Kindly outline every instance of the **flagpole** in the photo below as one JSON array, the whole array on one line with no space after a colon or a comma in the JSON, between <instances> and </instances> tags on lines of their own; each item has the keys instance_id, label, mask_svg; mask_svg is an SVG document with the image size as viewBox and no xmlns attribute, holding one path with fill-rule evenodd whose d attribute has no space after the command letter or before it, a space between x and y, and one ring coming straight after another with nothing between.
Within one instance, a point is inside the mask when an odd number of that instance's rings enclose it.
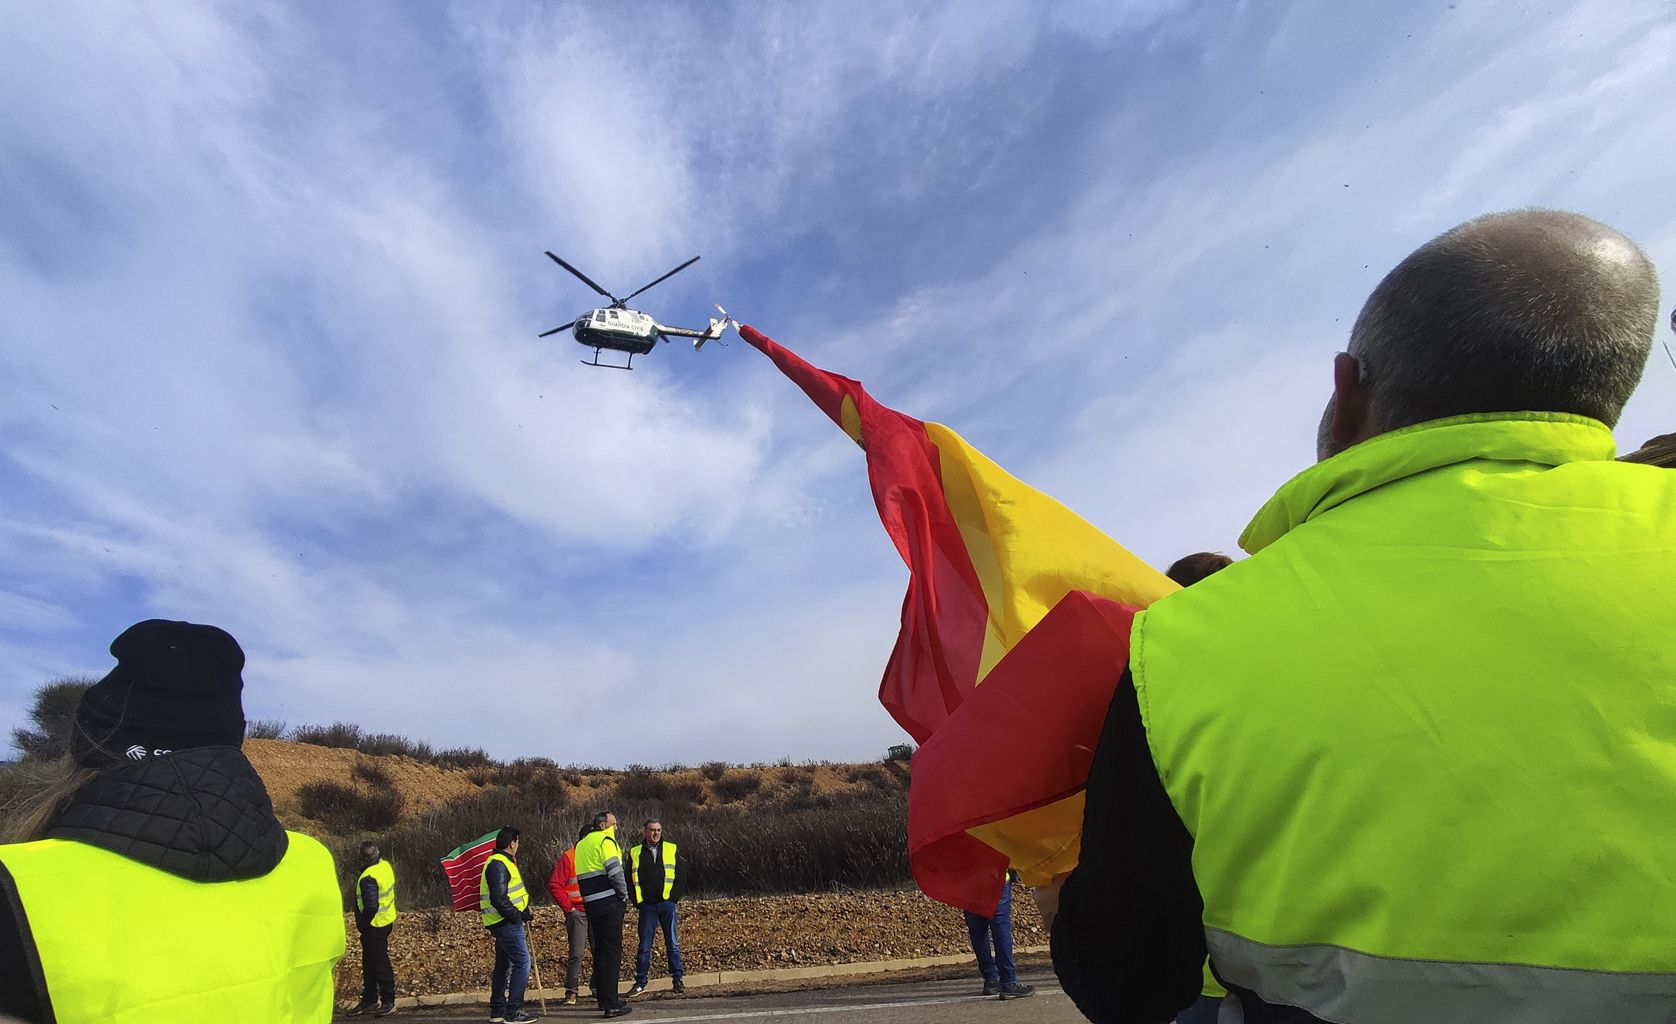
<instances>
[{"instance_id":1,"label":"flagpole","mask_svg":"<svg viewBox=\"0 0 1676 1024\"><path fill-rule=\"evenodd\" d=\"M536 982L537 993L543 1016L547 1014L548 1010L545 1004L544 987L541 977L539 966L539 956L536 951L533 942L533 916L530 927L526 929L526 935Z\"/></svg>"}]
</instances>

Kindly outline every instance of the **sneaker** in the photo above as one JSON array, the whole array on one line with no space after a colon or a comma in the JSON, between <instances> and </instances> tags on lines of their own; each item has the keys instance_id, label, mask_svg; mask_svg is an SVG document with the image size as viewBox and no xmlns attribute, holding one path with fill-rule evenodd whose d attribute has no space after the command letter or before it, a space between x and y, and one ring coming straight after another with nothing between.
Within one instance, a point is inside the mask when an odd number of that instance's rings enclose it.
<instances>
[{"instance_id":1,"label":"sneaker","mask_svg":"<svg viewBox=\"0 0 1676 1024\"><path fill-rule=\"evenodd\" d=\"M647 983L637 981L625 994L626 998L635 998L644 993L647 989Z\"/></svg>"},{"instance_id":2,"label":"sneaker","mask_svg":"<svg viewBox=\"0 0 1676 1024\"><path fill-rule=\"evenodd\" d=\"M626 1005L619 1004L619 1005L603 1011L603 1019L610 1019L627 1015L632 1012L632 1008Z\"/></svg>"},{"instance_id":3,"label":"sneaker","mask_svg":"<svg viewBox=\"0 0 1676 1024\"><path fill-rule=\"evenodd\" d=\"M672 991L675 993L684 993L684 978L674 978L672 981Z\"/></svg>"},{"instance_id":4,"label":"sneaker","mask_svg":"<svg viewBox=\"0 0 1676 1024\"><path fill-rule=\"evenodd\" d=\"M1001 1000L1024 998L1035 995L1035 988L1029 984L1015 983L1009 986L1000 987L999 996Z\"/></svg>"},{"instance_id":5,"label":"sneaker","mask_svg":"<svg viewBox=\"0 0 1676 1024\"><path fill-rule=\"evenodd\" d=\"M540 1019L538 1016L530 1013L525 1010L521 1009L517 1011L509 1013L506 1018L506 1024L532 1024Z\"/></svg>"},{"instance_id":6,"label":"sneaker","mask_svg":"<svg viewBox=\"0 0 1676 1024\"><path fill-rule=\"evenodd\" d=\"M1000 986L998 981L993 981L985 979L981 995L986 997L995 996L1000 993Z\"/></svg>"},{"instance_id":7,"label":"sneaker","mask_svg":"<svg viewBox=\"0 0 1676 1024\"><path fill-rule=\"evenodd\" d=\"M575 991L567 991L563 1000L563 1005L577 1005L578 1001L578 993Z\"/></svg>"},{"instance_id":8,"label":"sneaker","mask_svg":"<svg viewBox=\"0 0 1676 1024\"><path fill-rule=\"evenodd\" d=\"M364 999L353 1008L347 1011L347 1015L356 1016L364 1014L374 1009L377 1005L376 999Z\"/></svg>"},{"instance_id":9,"label":"sneaker","mask_svg":"<svg viewBox=\"0 0 1676 1024\"><path fill-rule=\"evenodd\" d=\"M375 1007L372 1013L373 1017L384 1017L393 1014L396 1008L394 1002L381 1004Z\"/></svg>"},{"instance_id":10,"label":"sneaker","mask_svg":"<svg viewBox=\"0 0 1676 1024\"><path fill-rule=\"evenodd\" d=\"M505 1024L506 1018L502 1012L491 1011L490 1017L488 1018L489 1024Z\"/></svg>"}]
</instances>

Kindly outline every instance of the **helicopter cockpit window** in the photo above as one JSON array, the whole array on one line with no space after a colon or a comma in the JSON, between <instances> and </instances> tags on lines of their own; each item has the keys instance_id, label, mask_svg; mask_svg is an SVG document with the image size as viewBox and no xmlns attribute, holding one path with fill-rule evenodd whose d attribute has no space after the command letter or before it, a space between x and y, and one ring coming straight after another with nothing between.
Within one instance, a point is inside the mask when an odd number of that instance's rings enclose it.
<instances>
[{"instance_id":1,"label":"helicopter cockpit window","mask_svg":"<svg viewBox=\"0 0 1676 1024\"><path fill-rule=\"evenodd\" d=\"M618 311L614 310L610 310L608 316L613 320L618 319Z\"/></svg>"}]
</instances>

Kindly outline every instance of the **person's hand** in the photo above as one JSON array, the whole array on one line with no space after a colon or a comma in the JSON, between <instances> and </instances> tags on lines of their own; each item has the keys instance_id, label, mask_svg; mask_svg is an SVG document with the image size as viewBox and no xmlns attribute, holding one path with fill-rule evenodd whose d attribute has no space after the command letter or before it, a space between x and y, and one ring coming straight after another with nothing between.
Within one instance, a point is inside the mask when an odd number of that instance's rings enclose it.
<instances>
[{"instance_id":1,"label":"person's hand","mask_svg":"<svg viewBox=\"0 0 1676 1024\"><path fill-rule=\"evenodd\" d=\"M533 920L533 913L530 909L526 908L521 913L522 921L527 924L531 923Z\"/></svg>"}]
</instances>

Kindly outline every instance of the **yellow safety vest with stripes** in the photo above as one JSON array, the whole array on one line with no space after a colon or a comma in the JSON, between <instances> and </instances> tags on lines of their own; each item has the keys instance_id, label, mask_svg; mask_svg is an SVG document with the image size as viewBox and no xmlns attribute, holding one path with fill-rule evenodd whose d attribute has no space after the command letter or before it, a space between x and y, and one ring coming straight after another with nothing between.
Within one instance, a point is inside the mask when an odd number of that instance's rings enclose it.
<instances>
[{"instance_id":1,"label":"yellow safety vest with stripes","mask_svg":"<svg viewBox=\"0 0 1676 1024\"><path fill-rule=\"evenodd\" d=\"M575 868L584 906L617 896L616 891L610 881L607 866L612 861L621 862L620 852L612 829L601 829L586 835L576 846Z\"/></svg>"},{"instance_id":2,"label":"yellow safety vest with stripes","mask_svg":"<svg viewBox=\"0 0 1676 1024\"><path fill-rule=\"evenodd\" d=\"M0 862L12 877L32 934L55 1020L98 1022L102 1024L206 1024L213 1021L257 1021L278 1024L313 1024L331 1018L334 1000L333 967L346 948L341 896L331 855L317 840L292 832L285 856L271 872L256 879L196 883L91 845L57 838L0 847Z\"/></svg>"},{"instance_id":3,"label":"yellow safety vest with stripes","mask_svg":"<svg viewBox=\"0 0 1676 1024\"><path fill-rule=\"evenodd\" d=\"M660 843L664 876L661 899L667 901L672 893L676 875L677 848L675 843L665 840ZM645 844L638 844L630 849L630 865L629 880L633 890L636 904L645 902L641 887L639 864Z\"/></svg>"},{"instance_id":4,"label":"yellow safety vest with stripes","mask_svg":"<svg viewBox=\"0 0 1676 1024\"><path fill-rule=\"evenodd\" d=\"M1274 1004L1296 1005L1325 1020L1409 1024L1468 1021L1478 1024L1670 1024L1676 1006L1676 752L1676 472L1613 461L1613 436L1597 421L1562 414L1510 413L1439 420L1376 437L1302 472L1271 498L1241 539L1254 556L1152 606L1137 617L1131 637L1133 679L1156 771L1193 840L1192 869L1203 898L1207 946L1218 975Z\"/></svg>"},{"instance_id":5,"label":"yellow safety vest with stripes","mask_svg":"<svg viewBox=\"0 0 1676 1024\"><path fill-rule=\"evenodd\" d=\"M357 909L364 912L360 881L370 877L374 879L378 887L377 908L370 920L371 927L381 927L392 924L398 916L395 900L395 882L393 868L388 862L382 859L364 870L357 880L355 891Z\"/></svg>"},{"instance_id":6,"label":"yellow safety vest with stripes","mask_svg":"<svg viewBox=\"0 0 1676 1024\"><path fill-rule=\"evenodd\" d=\"M480 920L485 927L492 926L504 921L504 917L490 902L487 874L489 865L498 861L506 865L509 875L506 893L508 899L517 911L526 910L530 898L515 862L504 854L495 852L484 863L484 868L480 878Z\"/></svg>"}]
</instances>

